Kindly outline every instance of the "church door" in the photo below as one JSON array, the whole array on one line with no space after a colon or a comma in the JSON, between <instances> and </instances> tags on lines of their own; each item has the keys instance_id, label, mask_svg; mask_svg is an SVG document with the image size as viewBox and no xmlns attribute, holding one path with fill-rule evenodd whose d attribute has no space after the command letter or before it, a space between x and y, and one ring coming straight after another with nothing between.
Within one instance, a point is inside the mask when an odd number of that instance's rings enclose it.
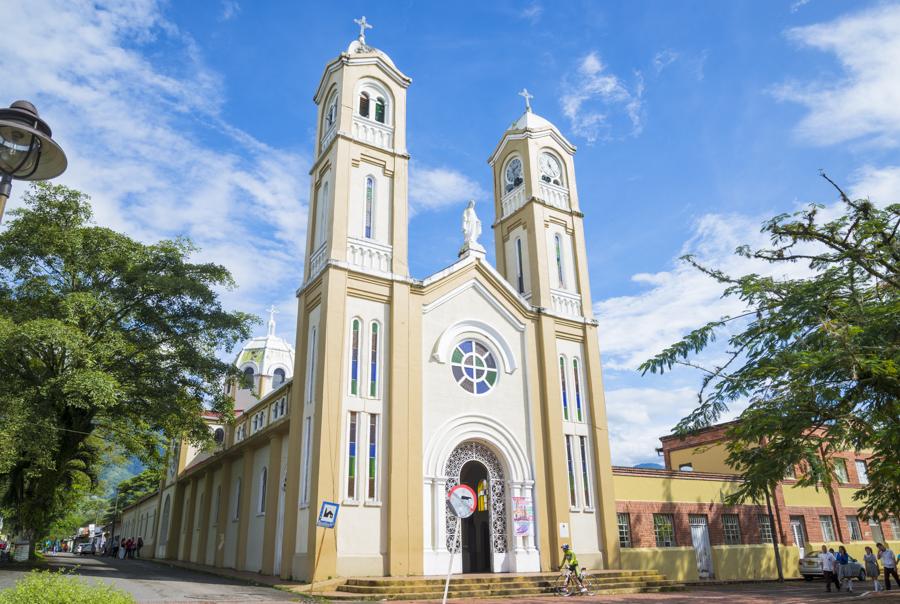
<instances>
[{"instance_id":1,"label":"church door","mask_svg":"<svg viewBox=\"0 0 900 604\"><path fill-rule=\"evenodd\" d=\"M466 463L463 467L460 474L460 483L470 486L477 495L477 503L475 512L469 517L462 520L462 555L463 573L491 572L490 510L489 505L488 482L489 478L486 467L478 461L473 460Z\"/></svg>"}]
</instances>

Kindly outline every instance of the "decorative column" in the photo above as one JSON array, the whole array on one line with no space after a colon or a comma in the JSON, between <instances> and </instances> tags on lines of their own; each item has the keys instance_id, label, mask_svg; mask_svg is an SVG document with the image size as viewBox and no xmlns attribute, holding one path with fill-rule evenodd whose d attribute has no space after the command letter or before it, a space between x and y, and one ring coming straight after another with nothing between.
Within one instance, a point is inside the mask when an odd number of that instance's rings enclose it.
<instances>
[{"instance_id":1,"label":"decorative column","mask_svg":"<svg viewBox=\"0 0 900 604\"><path fill-rule=\"evenodd\" d=\"M229 512L231 505L232 460L228 459L223 464L222 473L220 481L221 489L218 512L216 520L216 530L214 534L215 542L214 567L224 567L225 542L227 531L227 524L229 520Z\"/></svg>"}]
</instances>

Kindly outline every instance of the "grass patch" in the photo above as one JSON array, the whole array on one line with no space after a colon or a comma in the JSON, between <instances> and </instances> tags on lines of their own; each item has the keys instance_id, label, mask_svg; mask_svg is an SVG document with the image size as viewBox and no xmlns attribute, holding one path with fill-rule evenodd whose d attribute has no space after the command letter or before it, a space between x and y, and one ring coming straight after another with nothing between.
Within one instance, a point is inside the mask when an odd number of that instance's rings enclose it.
<instances>
[{"instance_id":1,"label":"grass patch","mask_svg":"<svg viewBox=\"0 0 900 604\"><path fill-rule=\"evenodd\" d=\"M69 573L34 570L11 587L0 591L0 604L135 604L134 598L126 592L102 583L92 584L82 578Z\"/></svg>"}]
</instances>

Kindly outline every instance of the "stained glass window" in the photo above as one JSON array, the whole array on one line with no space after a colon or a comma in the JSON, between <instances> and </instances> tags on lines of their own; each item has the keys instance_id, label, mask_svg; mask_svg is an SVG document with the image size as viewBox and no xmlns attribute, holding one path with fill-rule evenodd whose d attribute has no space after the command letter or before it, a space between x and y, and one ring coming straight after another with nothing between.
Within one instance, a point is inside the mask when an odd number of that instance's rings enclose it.
<instances>
[{"instance_id":1,"label":"stained glass window","mask_svg":"<svg viewBox=\"0 0 900 604\"><path fill-rule=\"evenodd\" d=\"M577 421L582 422L583 420L582 404L581 385L580 367L579 366L578 359L573 359L574 385L575 396L576 416Z\"/></svg>"},{"instance_id":2,"label":"stained glass window","mask_svg":"<svg viewBox=\"0 0 900 604\"><path fill-rule=\"evenodd\" d=\"M565 439L566 449L566 455L568 474L569 485L570 505L573 507L577 506L576 479L572 446L572 436L566 435Z\"/></svg>"},{"instance_id":3,"label":"stained glass window","mask_svg":"<svg viewBox=\"0 0 900 604\"><path fill-rule=\"evenodd\" d=\"M584 502L584 507L591 508L589 469L588 461L589 457L587 446L587 437L583 436L579 436L580 445L580 449L582 476L582 483Z\"/></svg>"},{"instance_id":4,"label":"stained glass window","mask_svg":"<svg viewBox=\"0 0 900 604\"><path fill-rule=\"evenodd\" d=\"M378 415L372 413L369 418L368 466L367 487L367 499L372 500L377 500L377 464L378 442Z\"/></svg>"},{"instance_id":5,"label":"stained glass window","mask_svg":"<svg viewBox=\"0 0 900 604\"><path fill-rule=\"evenodd\" d=\"M358 395L359 391L359 352L361 321L355 318L352 320L351 333L351 349L350 372L350 395Z\"/></svg>"},{"instance_id":6,"label":"stained glass window","mask_svg":"<svg viewBox=\"0 0 900 604\"><path fill-rule=\"evenodd\" d=\"M381 123L385 123L385 101L382 97L377 97L375 104L375 120Z\"/></svg>"},{"instance_id":7,"label":"stained glass window","mask_svg":"<svg viewBox=\"0 0 900 604\"><path fill-rule=\"evenodd\" d=\"M259 500L258 509L258 514L265 514L266 499L267 477L267 468L263 466L260 477L259 490L258 502Z\"/></svg>"},{"instance_id":8,"label":"stained glass window","mask_svg":"<svg viewBox=\"0 0 900 604\"><path fill-rule=\"evenodd\" d=\"M567 381L567 374L565 358L561 356L559 358L561 387L563 408L563 416L564 420L569 420L569 415L568 386Z\"/></svg>"},{"instance_id":9,"label":"stained glass window","mask_svg":"<svg viewBox=\"0 0 900 604\"><path fill-rule=\"evenodd\" d=\"M378 387L378 351L379 325L376 321L371 324L371 337L370 360L369 392L369 396L373 398L377 397Z\"/></svg>"},{"instance_id":10,"label":"stained glass window","mask_svg":"<svg viewBox=\"0 0 900 604\"><path fill-rule=\"evenodd\" d=\"M476 340L464 340L457 345L452 355L451 362L453 376L457 383L465 390L473 394L484 394L488 392L495 386L499 374L494 356L486 346Z\"/></svg>"},{"instance_id":11,"label":"stained glass window","mask_svg":"<svg viewBox=\"0 0 900 604\"><path fill-rule=\"evenodd\" d=\"M522 252L522 247L521 238L516 238L516 245L517 281L518 293L525 293L524 282L524 276Z\"/></svg>"},{"instance_id":12,"label":"stained glass window","mask_svg":"<svg viewBox=\"0 0 900 604\"><path fill-rule=\"evenodd\" d=\"M348 442L348 463L347 498L351 500L356 500L357 451L358 437L357 432L358 412L349 412L349 419Z\"/></svg>"},{"instance_id":13,"label":"stained glass window","mask_svg":"<svg viewBox=\"0 0 900 604\"><path fill-rule=\"evenodd\" d=\"M374 196L375 183L373 177L367 177L366 180L365 215L364 236L367 238L373 238L373 218Z\"/></svg>"},{"instance_id":14,"label":"stained glass window","mask_svg":"<svg viewBox=\"0 0 900 604\"><path fill-rule=\"evenodd\" d=\"M303 457L302 486L301 497L301 505L308 505L309 499L309 476L311 448L311 417L306 417L304 422L303 445Z\"/></svg>"},{"instance_id":15,"label":"stained glass window","mask_svg":"<svg viewBox=\"0 0 900 604\"><path fill-rule=\"evenodd\" d=\"M558 275L559 288L565 288L565 283L562 252L562 243L560 235L556 234L554 237L554 242L556 263Z\"/></svg>"}]
</instances>

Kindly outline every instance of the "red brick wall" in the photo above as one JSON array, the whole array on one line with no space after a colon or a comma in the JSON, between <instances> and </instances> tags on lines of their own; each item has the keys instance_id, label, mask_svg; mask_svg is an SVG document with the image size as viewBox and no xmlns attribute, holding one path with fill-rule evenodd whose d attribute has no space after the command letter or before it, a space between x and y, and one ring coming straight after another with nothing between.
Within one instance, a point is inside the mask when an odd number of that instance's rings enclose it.
<instances>
[{"instance_id":1,"label":"red brick wall","mask_svg":"<svg viewBox=\"0 0 900 604\"><path fill-rule=\"evenodd\" d=\"M692 546L689 516L693 514L706 515L711 545L725 545L722 514L738 514L742 544L756 544L761 543L757 515L765 513L765 507L748 505L740 506L726 506L718 504L670 503L658 502L617 501L617 512L630 513L632 547L656 547L656 542L653 519L653 514L658 513L672 514L674 519L675 539L677 546Z\"/></svg>"}]
</instances>

